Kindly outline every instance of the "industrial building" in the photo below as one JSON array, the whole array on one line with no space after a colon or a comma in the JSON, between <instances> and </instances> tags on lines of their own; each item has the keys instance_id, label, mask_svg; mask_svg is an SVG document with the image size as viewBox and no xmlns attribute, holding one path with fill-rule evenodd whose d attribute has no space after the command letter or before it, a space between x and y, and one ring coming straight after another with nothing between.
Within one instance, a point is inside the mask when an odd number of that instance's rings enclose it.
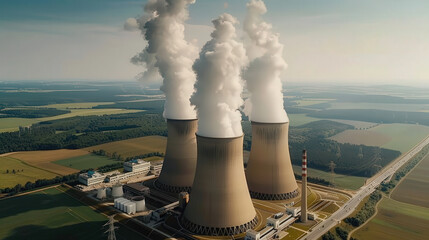
<instances>
[{"instance_id":1,"label":"industrial building","mask_svg":"<svg viewBox=\"0 0 429 240\"><path fill-rule=\"evenodd\" d=\"M125 173L126 172L137 172L144 171L149 172L150 166L150 162L147 162L141 159L133 159L133 160L126 162L125 161L123 165Z\"/></svg>"},{"instance_id":2,"label":"industrial building","mask_svg":"<svg viewBox=\"0 0 429 240\"><path fill-rule=\"evenodd\" d=\"M167 119L168 134L166 152L161 172L158 179L155 183L159 189L169 192L178 193L183 191L187 191L189 192L193 183L197 160L197 150L195 133L197 129L197 119L189 120L183 120Z\"/></svg>"},{"instance_id":3,"label":"industrial building","mask_svg":"<svg viewBox=\"0 0 429 240\"><path fill-rule=\"evenodd\" d=\"M78 177L79 182L87 186L89 186L101 183L105 181L106 176L100 173L93 171L87 171L89 172L79 174L79 179Z\"/></svg>"},{"instance_id":4,"label":"industrial building","mask_svg":"<svg viewBox=\"0 0 429 240\"><path fill-rule=\"evenodd\" d=\"M250 193L253 198L264 200L281 200L294 198L299 195L298 187L294 175L289 152L288 137L289 122L279 123L266 123L252 122L252 142L250 154L246 170L246 178Z\"/></svg>"},{"instance_id":5,"label":"industrial building","mask_svg":"<svg viewBox=\"0 0 429 240\"><path fill-rule=\"evenodd\" d=\"M154 175L159 175L159 174L163 167L163 161L157 161L155 162L150 162L150 173L152 173Z\"/></svg>"},{"instance_id":6,"label":"industrial building","mask_svg":"<svg viewBox=\"0 0 429 240\"><path fill-rule=\"evenodd\" d=\"M253 228L257 223L256 213L249 194L244 173L243 158L243 136L230 138L215 138L205 137L197 135L197 154L198 162L189 202L185 209L182 220L182 224L187 230L196 234L205 235L230 236L242 233L249 229Z\"/></svg>"}]
</instances>

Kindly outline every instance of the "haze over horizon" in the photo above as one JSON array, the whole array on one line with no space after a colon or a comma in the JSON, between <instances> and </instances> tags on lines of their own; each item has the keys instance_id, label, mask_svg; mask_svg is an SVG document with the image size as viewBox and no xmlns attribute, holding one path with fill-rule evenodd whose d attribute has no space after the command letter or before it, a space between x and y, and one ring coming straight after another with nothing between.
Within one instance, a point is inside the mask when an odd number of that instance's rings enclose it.
<instances>
[{"instance_id":1,"label":"haze over horizon","mask_svg":"<svg viewBox=\"0 0 429 240\"><path fill-rule=\"evenodd\" d=\"M264 18L272 24L275 32L280 32L280 42L285 46L283 56L289 66L281 77L286 82L311 83L373 84L426 85L429 81L429 29L429 2L420 0L410 2L403 0L394 2L385 0L340 1L336 0L320 1L315 0L295 1L271 0L266 2L268 11ZM124 30L124 24L129 18L141 16L145 1L96 0L92 1L74 0L53 1L49 0L32 1L28 0L18 0L12 1L0 0L0 80L70 80L74 79L89 80L124 80L131 81L142 71L141 67L131 64L130 59L146 45L139 31ZM188 40L193 41L200 47L210 38L211 20L224 12L231 14L239 20L240 24L236 29L242 30L247 0L231 1L220 1L198 0L190 8L190 18L187 22L185 33Z\"/></svg>"}]
</instances>

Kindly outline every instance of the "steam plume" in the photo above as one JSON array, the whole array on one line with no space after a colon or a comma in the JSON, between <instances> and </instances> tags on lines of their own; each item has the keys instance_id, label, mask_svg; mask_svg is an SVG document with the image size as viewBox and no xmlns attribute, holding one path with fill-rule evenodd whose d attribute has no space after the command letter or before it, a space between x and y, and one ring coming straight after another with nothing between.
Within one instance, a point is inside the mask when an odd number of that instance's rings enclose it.
<instances>
[{"instance_id":1,"label":"steam plume","mask_svg":"<svg viewBox=\"0 0 429 240\"><path fill-rule=\"evenodd\" d=\"M163 84L160 89L165 93L166 99L164 107L164 117L171 119L196 119L196 114L194 108L190 103L190 97L194 91L194 85L196 78L192 68L193 61L197 56L197 48L184 39L184 23L188 16L188 5L193 4L196 0L149 0L144 8L145 13L143 17L138 20L140 29L148 43L147 47L140 53L131 59L131 62L137 64L141 63L146 65L146 70L141 76L141 81L150 81L158 77L158 71L163 80Z\"/></svg>"},{"instance_id":2,"label":"steam plume","mask_svg":"<svg viewBox=\"0 0 429 240\"><path fill-rule=\"evenodd\" d=\"M196 91L191 98L191 102L196 105L199 122L198 131L198 135L209 137L219 137L224 138L242 136L241 119L241 115L238 109L243 103L241 96L243 84L240 73L247 60L243 44L236 41L236 33L234 25L238 23L234 17L228 14L223 14L211 22L214 24L215 29L211 34L212 39L203 46L198 59L194 63L193 68L197 75Z\"/></svg>"},{"instance_id":3,"label":"steam plume","mask_svg":"<svg viewBox=\"0 0 429 240\"><path fill-rule=\"evenodd\" d=\"M246 80L247 86L250 96L245 102L244 112L252 121L269 123L288 122L289 120L284 109L283 101L282 84L280 77L281 72L288 66L282 57L283 49L283 45L279 42L279 38L278 34L272 32L272 26L261 19L261 16L267 12L264 2L260 0L251 0L247 5L247 13L244 24L244 29L251 42L250 48L255 49L260 51L259 56L253 56L249 65L243 74L243 78Z\"/></svg>"}]
</instances>

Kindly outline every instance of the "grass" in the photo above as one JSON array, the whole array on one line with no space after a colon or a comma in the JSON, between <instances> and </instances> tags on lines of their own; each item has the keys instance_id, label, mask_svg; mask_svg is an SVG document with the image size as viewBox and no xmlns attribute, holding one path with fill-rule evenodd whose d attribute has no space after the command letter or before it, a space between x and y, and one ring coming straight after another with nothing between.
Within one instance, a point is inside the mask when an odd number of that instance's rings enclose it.
<instances>
[{"instance_id":1,"label":"grass","mask_svg":"<svg viewBox=\"0 0 429 240\"><path fill-rule=\"evenodd\" d=\"M164 153L165 151L167 138L160 136L147 136L143 137L113 142L94 146L82 149L88 151L98 150L102 149L111 154L115 152L125 158L132 157L148 153L155 152L160 152Z\"/></svg>"},{"instance_id":2,"label":"grass","mask_svg":"<svg viewBox=\"0 0 429 240\"><path fill-rule=\"evenodd\" d=\"M140 112L144 110L136 110L114 109L70 109L71 113L64 114L51 117L39 118L30 119L22 118L4 118L0 119L0 132L6 132L17 131L19 128L19 126L29 126L35 123L60 119L68 118L78 116L107 115L120 114Z\"/></svg>"},{"instance_id":3,"label":"grass","mask_svg":"<svg viewBox=\"0 0 429 240\"><path fill-rule=\"evenodd\" d=\"M61 187L47 189L29 194L8 199L0 200L0 235L0 239L32 239L36 240L49 239L90 239L92 240L105 239L108 237L103 233L106 229L102 226L108 220L105 216L95 211L88 206L84 205L67 194L63 192ZM138 239L137 236L127 236L124 229L117 230L117 239Z\"/></svg>"},{"instance_id":4,"label":"grass","mask_svg":"<svg viewBox=\"0 0 429 240\"><path fill-rule=\"evenodd\" d=\"M340 208L336 205L332 203L330 204L326 207L319 211L321 211L327 213L333 214L335 212Z\"/></svg>"},{"instance_id":5,"label":"grass","mask_svg":"<svg viewBox=\"0 0 429 240\"><path fill-rule=\"evenodd\" d=\"M23 161L33 166L47 170L56 173L60 175L66 175L71 174L77 172L77 170L73 168L66 166L62 166L51 162L60 160L87 155L90 154L86 151L80 150L75 150L61 149L59 150L37 151L32 151L20 152L9 155L9 156Z\"/></svg>"},{"instance_id":6,"label":"grass","mask_svg":"<svg viewBox=\"0 0 429 240\"><path fill-rule=\"evenodd\" d=\"M342 143L361 144L372 146L377 146L388 149L397 150L403 153L408 151L422 140L429 135L429 127L421 125L409 124L382 124L366 130L347 130L336 135L330 138Z\"/></svg>"},{"instance_id":7,"label":"grass","mask_svg":"<svg viewBox=\"0 0 429 240\"><path fill-rule=\"evenodd\" d=\"M429 104L405 104L383 103L365 103L361 102L357 103L343 102L330 102L331 106L330 109L378 109L383 110L400 111L404 111L415 112L424 111L429 109Z\"/></svg>"},{"instance_id":8,"label":"grass","mask_svg":"<svg viewBox=\"0 0 429 240\"><path fill-rule=\"evenodd\" d=\"M79 156L60 160L54 161L54 163L63 166L79 170L89 169L92 168L94 169L102 166L117 163L119 162L104 156L100 156L92 154L86 154L88 155Z\"/></svg>"},{"instance_id":9,"label":"grass","mask_svg":"<svg viewBox=\"0 0 429 240\"><path fill-rule=\"evenodd\" d=\"M354 190L358 189L362 186L364 185L366 178L362 177L354 176L350 176L339 174L334 174L334 181L335 187ZM315 177L324 179L328 181L331 181L331 173L316 169L310 168L308 168L308 176L311 177ZM293 165L294 172L297 174L301 174L301 167L299 166Z\"/></svg>"},{"instance_id":10,"label":"grass","mask_svg":"<svg viewBox=\"0 0 429 240\"><path fill-rule=\"evenodd\" d=\"M299 237L300 237L304 234L306 233L295 228L290 228L285 231L289 234L287 235L283 238L281 239L284 240L292 240L299 239Z\"/></svg>"},{"instance_id":11,"label":"grass","mask_svg":"<svg viewBox=\"0 0 429 240\"><path fill-rule=\"evenodd\" d=\"M288 115L290 122L290 126L298 126L306 124L311 122L318 121L321 119L315 118L314 118L306 116L306 114L288 114Z\"/></svg>"},{"instance_id":12,"label":"grass","mask_svg":"<svg viewBox=\"0 0 429 240\"><path fill-rule=\"evenodd\" d=\"M56 177L57 175L53 173L31 166L20 160L14 158L8 157L0 157L0 188L13 187L18 184L24 185L28 182L34 182L39 179L50 179ZM13 169L17 172L14 174L12 173ZM8 169L10 173L5 173Z\"/></svg>"},{"instance_id":13,"label":"grass","mask_svg":"<svg viewBox=\"0 0 429 240\"><path fill-rule=\"evenodd\" d=\"M427 155L405 178L394 190L391 195L392 198L398 201L412 204L420 206L429 208L429 186L428 188L429 180L429 155Z\"/></svg>"},{"instance_id":14,"label":"grass","mask_svg":"<svg viewBox=\"0 0 429 240\"><path fill-rule=\"evenodd\" d=\"M429 225L429 212L426 208L399 202L392 199L383 198L381 203L379 205L379 211L375 218L373 218L370 222L353 234L353 237L360 239L389 239L394 240L405 239L410 240L425 239L429 234L429 228L426 227Z\"/></svg>"}]
</instances>

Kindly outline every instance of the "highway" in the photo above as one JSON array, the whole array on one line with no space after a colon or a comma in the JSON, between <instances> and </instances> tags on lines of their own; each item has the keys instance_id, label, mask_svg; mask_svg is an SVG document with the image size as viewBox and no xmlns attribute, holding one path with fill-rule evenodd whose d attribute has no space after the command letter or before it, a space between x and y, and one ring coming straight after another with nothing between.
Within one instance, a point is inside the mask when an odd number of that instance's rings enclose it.
<instances>
[{"instance_id":1,"label":"highway","mask_svg":"<svg viewBox=\"0 0 429 240\"><path fill-rule=\"evenodd\" d=\"M429 144L429 137L428 137L407 153L401 156L399 160L394 163L393 165L386 169L377 177L372 181L361 187L352 198L341 207L341 208L328 218L313 227L312 231L305 235L300 239L313 240L318 239L325 233L338 224L341 220L345 218L352 213L362 200L364 198L369 195L387 178L393 174L403 165L408 161L415 155L424 147Z\"/></svg>"}]
</instances>

